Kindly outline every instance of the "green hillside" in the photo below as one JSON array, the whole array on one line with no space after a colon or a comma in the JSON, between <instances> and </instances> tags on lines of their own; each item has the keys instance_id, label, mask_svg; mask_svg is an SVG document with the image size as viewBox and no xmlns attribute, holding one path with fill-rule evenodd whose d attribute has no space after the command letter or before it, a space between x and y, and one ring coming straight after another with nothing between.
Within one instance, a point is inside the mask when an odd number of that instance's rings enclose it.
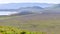
<instances>
[{"instance_id":1,"label":"green hillside","mask_svg":"<svg viewBox=\"0 0 60 34\"><path fill-rule=\"evenodd\" d=\"M5 17L1 17L0 20L0 26L10 26L18 28L23 30L27 30L29 32L35 32L33 31L38 32L47 32L47 34L53 34L51 33L57 34L58 33L59 34L60 32L60 14L55 14L57 15L53 14L44 15L38 14L34 14L36 15L28 15L16 16ZM2 19L3 18L5 19Z\"/></svg>"}]
</instances>

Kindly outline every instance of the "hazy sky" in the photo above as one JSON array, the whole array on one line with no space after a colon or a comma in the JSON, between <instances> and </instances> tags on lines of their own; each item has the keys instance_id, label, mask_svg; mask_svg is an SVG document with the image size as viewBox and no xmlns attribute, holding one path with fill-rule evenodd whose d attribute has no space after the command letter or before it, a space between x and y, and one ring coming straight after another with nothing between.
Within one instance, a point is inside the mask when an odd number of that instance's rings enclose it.
<instances>
[{"instance_id":1,"label":"hazy sky","mask_svg":"<svg viewBox=\"0 0 60 34\"><path fill-rule=\"evenodd\" d=\"M55 4L60 3L60 0L0 0L0 4L5 3L57 3Z\"/></svg>"}]
</instances>

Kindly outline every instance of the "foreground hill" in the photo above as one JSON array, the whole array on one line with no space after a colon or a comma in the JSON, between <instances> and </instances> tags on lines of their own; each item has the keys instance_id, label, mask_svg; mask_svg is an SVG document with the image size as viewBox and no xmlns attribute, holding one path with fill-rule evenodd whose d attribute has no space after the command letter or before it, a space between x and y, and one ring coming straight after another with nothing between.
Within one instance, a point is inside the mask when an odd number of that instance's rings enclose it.
<instances>
[{"instance_id":1,"label":"foreground hill","mask_svg":"<svg viewBox=\"0 0 60 34\"><path fill-rule=\"evenodd\" d=\"M60 22L60 14L30 14L32 15L27 15L15 16L2 17L0 17L0 25L3 26L12 26L17 27L24 30L35 31L39 31L48 32L48 34L53 33L51 32L56 33L60 33L60 29L59 31L60 27L60 24L59 26Z\"/></svg>"},{"instance_id":2,"label":"foreground hill","mask_svg":"<svg viewBox=\"0 0 60 34\"><path fill-rule=\"evenodd\" d=\"M47 32L39 32L35 31L33 32L25 30L22 30L18 28L9 26L0 26L0 34L44 34L42 33L47 34Z\"/></svg>"}]
</instances>

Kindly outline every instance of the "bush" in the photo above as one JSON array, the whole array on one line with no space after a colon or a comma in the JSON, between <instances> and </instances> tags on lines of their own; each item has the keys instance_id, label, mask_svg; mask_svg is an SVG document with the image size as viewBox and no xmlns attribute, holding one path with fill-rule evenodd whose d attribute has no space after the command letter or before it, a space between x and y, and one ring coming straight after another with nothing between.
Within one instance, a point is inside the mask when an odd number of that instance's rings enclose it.
<instances>
[{"instance_id":1,"label":"bush","mask_svg":"<svg viewBox=\"0 0 60 34\"><path fill-rule=\"evenodd\" d=\"M4 26L0 26L0 34L47 34L44 32L32 32L24 30L19 29L14 27Z\"/></svg>"}]
</instances>

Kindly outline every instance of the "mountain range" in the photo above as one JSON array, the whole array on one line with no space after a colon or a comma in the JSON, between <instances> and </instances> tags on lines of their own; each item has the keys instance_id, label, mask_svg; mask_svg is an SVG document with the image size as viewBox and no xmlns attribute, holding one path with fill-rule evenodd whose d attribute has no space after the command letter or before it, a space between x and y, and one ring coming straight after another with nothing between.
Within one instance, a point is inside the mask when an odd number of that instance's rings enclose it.
<instances>
[{"instance_id":1,"label":"mountain range","mask_svg":"<svg viewBox=\"0 0 60 34\"><path fill-rule=\"evenodd\" d=\"M0 9L17 9L23 7L27 7L38 6L43 8L52 6L54 4L42 3L9 3L7 4L0 4Z\"/></svg>"},{"instance_id":2,"label":"mountain range","mask_svg":"<svg viewBox=\"0 0 60 34\"><path fill-rule=\"evenodd\" d=\"M42 3L11 3L7 4L0 4L0 12L3 11L3 12L6 11L13 12L11 11L18 12L18 13L12 15L21 15L32 14L36 14L42 13L46 14L44 13L49 14L51 13L52 15L52 13L57 14L55 13L60 13L59 10L60 12L60 4L54 4Z\"/></svg>"}]
</instances>

